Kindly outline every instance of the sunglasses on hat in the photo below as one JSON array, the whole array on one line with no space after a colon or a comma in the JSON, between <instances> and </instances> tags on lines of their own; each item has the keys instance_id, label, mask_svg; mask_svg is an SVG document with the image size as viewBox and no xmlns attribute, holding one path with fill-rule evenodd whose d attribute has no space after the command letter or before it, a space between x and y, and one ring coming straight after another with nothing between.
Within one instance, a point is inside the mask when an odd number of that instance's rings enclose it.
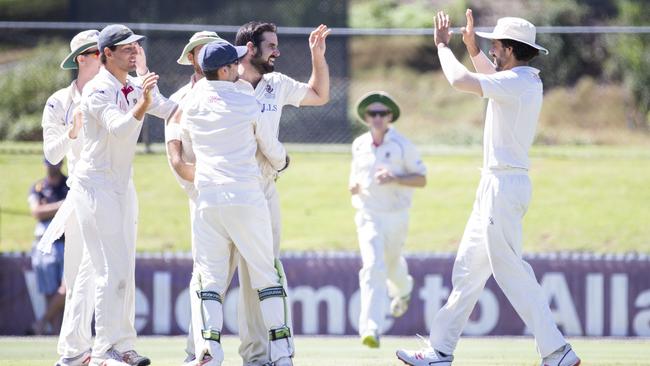
<instances>
[{"instance_id":1,"label":"sunglasses on hat","mask_svg":"<svg viewBox=\"0 0 650 366\"><path fill-rule=\"evenodd\" d=\"M364 113L368 116L371 117L381 116L379 117L384 117L392 113L388 110L376 110L374 111L368 110Z\"/></svg>"}]
</instances>

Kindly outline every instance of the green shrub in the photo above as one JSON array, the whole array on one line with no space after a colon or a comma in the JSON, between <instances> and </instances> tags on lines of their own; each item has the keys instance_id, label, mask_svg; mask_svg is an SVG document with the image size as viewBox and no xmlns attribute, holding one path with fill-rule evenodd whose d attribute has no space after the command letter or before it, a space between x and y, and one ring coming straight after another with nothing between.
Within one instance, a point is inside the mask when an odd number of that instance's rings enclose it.
<instances>
[{"instance_id":1,"label":"green shrub","mask_svg":"<svg viewBox=\"0 0 650 366\"><path fill-rule=\"evenodd\" d=\"M6 71L0 72L0 124L0 139L6 139L31 140L35 137L40 136L40 118L47 98L55 91L66 86L70 82L71 75L59 69L59 63L66 55L67 45L57 42L39 45L23 59L12 64L6 65Z\"/></svg>"}]
</instances>

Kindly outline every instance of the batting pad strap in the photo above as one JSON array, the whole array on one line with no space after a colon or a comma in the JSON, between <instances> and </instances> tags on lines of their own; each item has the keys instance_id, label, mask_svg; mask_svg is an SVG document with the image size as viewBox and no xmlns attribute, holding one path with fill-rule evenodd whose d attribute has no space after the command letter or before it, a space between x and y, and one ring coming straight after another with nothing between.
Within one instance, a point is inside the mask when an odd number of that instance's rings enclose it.
<instances>
[{"instance_id":1,"label":"batting pad strap","mask_svg":"<svg viewBox=\"0 0 650 366\"><path fill-rule=\"evenodd\" d=\"M269 340L272 341L277 341L275 340L290 338L291 336L291 332L289 327L285 326L278 328L269 330Z\"/></svg>"},{"instance_id":2,"label":"batting pad strap","mask_svg":"<svg viewBox=\"0 0 650 366\"><path fill-rule=\"evenodd\" d=\"M216 292L214 291L204 291L200 290L196 292L198 297L202 300L207 300L216 301L223 304L221 296Z\"/></svg>"},{"instance_id":3,"label":"batting pad strap","mask_svg":"<svg viewBox=\"0 0 650 366\"><path fill-rule=\"evenodd\" d=\"M273 297L282 297L282 298L286 297L286 293L283 287L281 286L278 286L274 287L270 287L260 290L258 290L259 300L262 301L268 298Z\"/></svg>"},{"instance_id":4,"label":"batting pad strap","mask_svg":"<svg viewBox=\"0 0 650 366\"><path fill-rule=\"evenodd\" d=\"M208 340L215 341L220 343L220 339L221 333L222 332L210 329L204 329L201 331L202 337L203 339Z\"/></svg>"}]
</instances>

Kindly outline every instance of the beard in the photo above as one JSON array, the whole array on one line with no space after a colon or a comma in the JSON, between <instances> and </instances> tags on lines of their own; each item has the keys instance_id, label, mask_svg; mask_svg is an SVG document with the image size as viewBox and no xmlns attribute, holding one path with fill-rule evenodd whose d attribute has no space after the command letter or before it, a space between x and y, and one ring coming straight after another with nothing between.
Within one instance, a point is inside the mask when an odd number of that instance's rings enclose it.
<instances>
[{"instance_id":1,"label":"beard","mask_svg":"<svg viewBox=\"0 0 650 366\"><path fill-rule=\"evenodd\" d=\"M503 69L503 65L501 60L497 58L494 59L495 67L496 71L502 71Z\"/></svg>"},{"instance_id":2,"label":"beard","mask_svg":"<svg viewBox=\"0 0 650 366\"><path fill-rule=\"evenodd\" d=\"M251 59L250 63L260 74L264 74L273 72L274 70L274 65L270 64L267 60L269 59L265 60L261 57L261 52L258 51Z\"/></svg>"}]
</instances>

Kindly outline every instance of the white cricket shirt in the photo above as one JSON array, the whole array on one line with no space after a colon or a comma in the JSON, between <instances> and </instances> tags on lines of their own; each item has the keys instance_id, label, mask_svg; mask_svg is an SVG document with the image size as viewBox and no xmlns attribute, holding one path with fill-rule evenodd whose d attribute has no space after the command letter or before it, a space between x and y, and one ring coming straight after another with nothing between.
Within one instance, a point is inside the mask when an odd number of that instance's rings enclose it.
<instances>
[{"instance_id":1,"label":"white cricket shirt","mask_svg":"<svg viewBox=\"0 0 650 366\"><path fill-rule=\"evenodd\" d=\"M142 123L133 116L132 109L142 96L143 90L140 83L140 79L128 76L125 86L108 71L102 67L99 72L83 89L81 107L84 114L84 138L81 156L75 171L75 178L87 185L111 190L121 193L126 191L131 176L133 159ZM176 104L163 97L156 89L148 113L167 120L176 109Z\"/></svg>"},{"instance_id":2,"label":"white cricket shirt","mask_svg":"<svg viewBox=\"0 0 650 366\"><path fill-rule=\"evenodd\" d=\"M234 82L222 81L210 81L203 79L196 83L190 95L182 105L185 109L181 121L181 128L189 135L196 158L195 186L202 198L212 188L218 188L220 196L224 189L231 193L239 188L243 191L255 190L261 192L261 178L260 169L254 157L258 148L267 158L273 169L278 170L285 167L286 151L268 126L260 122L260 107L253 95L241 91L243 81L239 81L237 87ZM247 203L247 198L243 195L230 197L229 203ZM219 201L220 205L227 202Z\"/></svg>"},{"instance_id":3,"label":"white cricket shirt","mask_svg":"<svg viewBox=\"0 0 650 366\"><path fill-rule=\"evenodd\" d=\"M55 164L59 162L65 157L67 158L68 171L68 175L72 176L76 164L80 156L83 144L83 130L80 131L76 139L70 139L68 133L73 123L73 111L81 103L81 95L77 89L75 80L67 87L59 90L50 96L47 101L43 111L42 121L43 137L43 148L45 157L50 163Z\"/></svg>"},{"instance_id":4,"label":"white cricket shirt","mask_svg":"<svg viewBox=\"0 0 650 366\"><path fill-rule=\"evenodd\" d=\"M169 128L169 122L166 122L164 131L165 135L165 146L168 158L169 156L169 152L167 143L172 140L177 140L181 141L182 151L183 160L189 163L196 163L196 158L192 148L192 143L187 134L175 133L173 128ZM178 104L181 109L184 110L183 102L195 84L193 79L169 97L170 100ZM195 198L198 193L195 188L193 182L188 181L179 176L170 164L170 167L173 174L181 187L191 198ZM180 133L180 128L178 130Z\"/></svg>"},{"instance_id":5,"label":"white cricket shirt","mask_svg":"<svg viewBox=\"0 0 650 366\"><path fill-rule=\"evenodd\" d=\"M359 184L360 192L352 196L352 204L355 209L377 212L393 212L408 209L411 205L413 188L394 183L379 185L375 178L376 172L381 169L387 169L395 175L415 174L426 175L426 168L415 146L407 139L391 127L387 132L381 145L375 147L370 131L356 138L352 145L352 159L350 178L350 185Z\"/></svg>"},{"instance_id":6,"label":"white cricket shirt","mask_svg":"<svg viewBox=\"0 0 650 366\"><path fill-rule=\"evenodd\" d=\"M543 86L537 69L527 66L523 66L491 74L478 74L484 97L489 98L484 129L484 160L483 169L490 170L510 169L514 168L523 169L529 169L529 164L528 152L533 142L539 115L541 110L543 95Z\"/></svg>"},{"instance_id":7,"label":"white cricket shirt","mask_svg":"<svg viewBox=\"0 0 650 366\"><path fill-rule=\"evenodd\" d=\"M279 126L283 107L286 105L292 105L298 107L310 88L308 84L296 81L290 77L278 72L271 72L263 75L256 87L254 92L257 100L260 104L261 114L261 118L260 123L271 126L274 136L279 137ZM264 155L258 151L256 158L259 164L264 178L274 180L277 176L277 171Z\"/></svg>"}]
</instances>

